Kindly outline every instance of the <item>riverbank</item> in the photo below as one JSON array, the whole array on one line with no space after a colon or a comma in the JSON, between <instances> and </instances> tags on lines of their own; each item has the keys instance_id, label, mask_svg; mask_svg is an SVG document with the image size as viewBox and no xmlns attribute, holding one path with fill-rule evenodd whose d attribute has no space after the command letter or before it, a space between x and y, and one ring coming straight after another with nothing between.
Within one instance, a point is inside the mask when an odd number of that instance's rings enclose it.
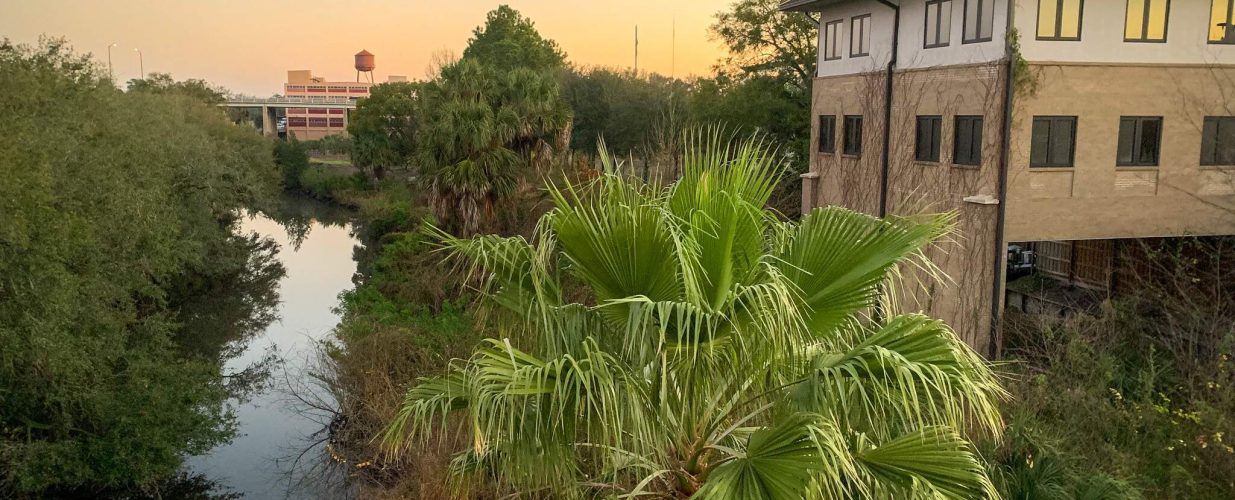
<instances>
[{"instance_id":1,"label":"riverbank","mask_svg":"<svg viewBox=\"0 0 1235 500\"><path fill-rule=\"evenodd\" d=\"M455 446L430 447L413 456L391 455L380 446L380 434L397 413L405 391L417 378L440 372L451 359L465 357L481 336L469 307L471 296L451 265L422 232L423 225L433 221L421 197L407 182L393 179L375 182L353 174L347 166L307 163L295 185L298 193L353 210L368 245L354 255L358 271L354 287L340 294L335 307L341 317L331 341L324 343L324 359L329 362L327 384L338 403L336 420L331 426L328 450L335 461L349 468L360 498L448 498L445 472Z\"/></svg>"}]
</instances>

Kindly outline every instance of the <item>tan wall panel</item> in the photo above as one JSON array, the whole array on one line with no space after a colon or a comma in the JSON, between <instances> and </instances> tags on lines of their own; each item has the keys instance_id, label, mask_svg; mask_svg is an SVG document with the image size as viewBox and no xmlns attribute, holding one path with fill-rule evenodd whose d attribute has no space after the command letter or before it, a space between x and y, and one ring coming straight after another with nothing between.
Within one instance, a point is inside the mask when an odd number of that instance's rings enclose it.
<instances>
[{"instance_id":1,"label":"tan wall panel","mask_svg":"<svg viewBox=\"0 0 1235 500\"><path fill-rule=\"evenodd\" d=\"M805 181L814 184L814 201L803 210L816 206L840 206L874 215L878 214L879 189L882 150L884 78L882 73L836 77L817 78L814 82L812 105L812 153L811 172L818 174L818 179ZM843 154L844 115L863 115L863 145L861 155L854 157ZM834 154L817 153L820 114L836 116L836 145Z\"/></svg>"},{"instance_id":2,"label":"tan wall panel","mask_svg":"<svg viewBox=\"0 0 1235 500\"><path fill-rule=\"evenodd\" d=\"M999 206L963 202L964 197L984 194L997 198L1003 99L999 64L900 72L896 74L889 163L888 213L903 216L948 212L957 213L956 233L927 250L928 257L948 278L939 281L908 268L897 292L899 312L921 312L948 322L964 340L980 352L986 353L990 343L992 292L996 262L1002 263L1003 252L994 249ZM817 144L818 114L834 114L838 118L837 155L813 154L812 171L818 178L804 182L804 204L812 206L837 205L873 214L878 214L883 128L882 99L885 83L881 74L823 78L815 80L812 144ZM983 158L979 166L952 165L955 115L983 115ZM914 149L917 115L940 115L942 120L940 163L915 162ZM864 155L860 158L847 158L840 154L843 114L862 114L866 115Z\"/></svg>"},{"instance_id":3,"label":"tan wall panel","mask_svg":"<svg viewBox=\"0 0 1235 500\"><path fill-rule=\"evenodd\" d=\"M1008 241L1132 238L1197 234L1235 234L1235 170L1199 166L1201 125L1205 116L1235 116L1235 67L1211 68L1197 66L1109 65L1051 65L1030 66L1039 86L1035 95L1016 95L1010 162L1007 225ZM1075 166L1070 169L1029 168L1032 118L1038 116L1077 116ZM1159 168L1116 167L1120 116L1163 116L1163 133Z\"/></svg>"}]
</instances>

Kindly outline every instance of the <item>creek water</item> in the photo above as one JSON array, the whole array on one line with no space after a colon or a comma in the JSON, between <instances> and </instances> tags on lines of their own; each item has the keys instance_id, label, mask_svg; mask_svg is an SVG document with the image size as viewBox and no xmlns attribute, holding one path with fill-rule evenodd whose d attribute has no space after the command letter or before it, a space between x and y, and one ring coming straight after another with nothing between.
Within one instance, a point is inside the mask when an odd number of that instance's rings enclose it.
<instances>
[{"instance_id":1,"label":"creek water","mask_svg":"<svg viewBox=\"0 0 1235 500\"><path fill-rule=\"evenodd\" d=\"M281 222L262 214L250 213L243 220L239 230L242 235L254 234L273 241L279 250L273 255L287 273L278 280L267 311L268 320L231 347L232 352L224 355L224 373L240 377L256 366L265 366L269 373L264 382L243 397L228 401L236 416L237 436L230 442L199 456L189 457L186 464L189 473L213 482L219 492L248 499L305 498L337 498L351 496L345 483L324 484L313 476L325 476L323 469L332 466L324 444L333 398L312 376L323 368L318 364L319 341L328 339L340 318L335 311L340 293L351 288L357 266L352 254L360 242L354 237L351 223L335 214L331 217L318 217L333 208L306 200L292 200L288 203L297 213Z\"/></svg>"}]
</instances>

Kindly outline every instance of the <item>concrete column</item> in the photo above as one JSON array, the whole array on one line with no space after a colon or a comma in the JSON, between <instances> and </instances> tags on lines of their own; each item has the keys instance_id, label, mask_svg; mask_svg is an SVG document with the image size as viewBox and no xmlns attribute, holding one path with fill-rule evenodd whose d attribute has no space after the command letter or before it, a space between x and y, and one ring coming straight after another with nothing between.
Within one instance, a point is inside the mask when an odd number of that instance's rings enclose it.
<instances>
[{"instance_id":1,"label":"concrete column","mask_svg":"<svg viewBox=\"0 0 1235 500\"><path fill-rule=\"evenodd\" d=\"M273 136L277 134L277 130L275 122L275 118L271 107L267 106L261 106L262 126L262 132L264 136Z\"/></svg>"}]
</instances>

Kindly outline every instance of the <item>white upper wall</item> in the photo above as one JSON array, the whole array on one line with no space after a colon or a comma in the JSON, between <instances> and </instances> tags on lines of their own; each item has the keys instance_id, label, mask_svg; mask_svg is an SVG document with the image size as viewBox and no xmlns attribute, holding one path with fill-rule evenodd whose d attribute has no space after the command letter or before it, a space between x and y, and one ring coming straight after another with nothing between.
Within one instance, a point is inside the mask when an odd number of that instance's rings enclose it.
<instances>
[{"instance_id":1,"label":"white upper wall","mask_svg":"<svg viewBox=\"0 0 1235 500\"><path fill-rule=\"evenodd\" d=\"M1015 24L1020 34L1021 52L1025 59L1032 62L1150 63L1157 64L1235 64L1235 45L1208 44L1207 40L1210 18L1211 0L1174 0L1170 2L1165 43L1124 42L1127 0L1085 0L1083 4L1080 41L1037 40L1039 1L1055 1L1051 0L1016 0Z\"/></svg>"},{"instance_id":2,"label":"white upper wall","mask_svg":"<svg viewBox=\"0 0 1235 500\"><path fill-rule=\"evenodd\" d=\"M982 63L1000 60L1004 57L1006 46L1008 0L983 0L983 8L994 8L992 31L989 41L964 43L964 26L965 4L977 0L951 0L951 30L947 46L926 48L926 0L901 0L901 22L899 68L915 68Z\"/></svg>"},{"instance_id":3,"label":"white upper wall","mask_svg":"<svg viewBox=\"0 0 1235 500\"><path fill-rule=\"evenodd\" d=\"M827 8L821 13L818 42L818 76L829 76L861 73L875 71L885 68L891 56L891 33L894 17L892 9L872 0L856 0ZM871 28L869 56L851 56L851 33L854 17L871 15ZM840 60L826 60L826 48L825 37L827 24L836 21L841 21L841 29Z\"/></svg>"},{"instance_id":4,"label":"white upper wall","mask_svg":"<svg viewBox=\"0 0 1235 500\"><path fill-rule=\"evenodd\" d=\"M892 31L894 23L894 9L873 0L854 0L825 8L821 13L818 43L818 76L844 75L884 70L891 57ZM900 0L901 8L898 68L903 69L979 63L998 60L1004 57L1008 7L1008 0L981 0L984 5L994 9L992 32L988 41L964 43L964 18L966 1L976 4L979 0L951 0L950 31L947 45L926 48L926 0ZM870 56L851 56L853 17L871 14ZM825 59L826 42L825 37L827 23L841 20L840 59L830 60Z\"/></svg>"},{"instance_id":5,"label":"white upper wall","mask_svg":"<svg viewBox=\"0 0 1235 500\"><path fill-rule=\"evenodd\" d=\"M898 68L905 69L980 63L999 60L1005 56L1009 5L1014 3L1013 22L1019 32L1022 57L1032 62L1187 64L1235 64L1235 45L1211 44L1207 42L1212 0L1170 0L1166 43L1124 42L1127 0L1083 0L1080 41L1037 40L1039 2L1056 0L983 0L994 7L993 31L989 41L968 44L963 41L965 4L976 0L951 0L951 24L948 46L926 48L926 0L899 0L901 11ZM821 16L818 43L818 76L844 75L884 70L891 56L893 9L874 0L852 0L824 7ZM870 50L867 56L851 56L851 34L854 17L871 14ZM828 22L841 20L840 59L825 60L825 28Z\"/></svg>"}]
</instances>

